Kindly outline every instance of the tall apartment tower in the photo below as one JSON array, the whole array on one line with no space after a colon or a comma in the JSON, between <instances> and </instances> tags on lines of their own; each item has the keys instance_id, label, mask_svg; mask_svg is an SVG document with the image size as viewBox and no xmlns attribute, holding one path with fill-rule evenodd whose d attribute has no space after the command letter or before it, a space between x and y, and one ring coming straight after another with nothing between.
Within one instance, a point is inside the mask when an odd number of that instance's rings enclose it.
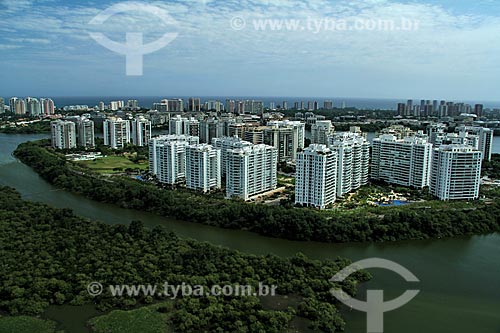
<instances>
[{"instance_id":1,"label":"tall apartment tower","mask_svg":"<svg viewBox=\"0 0 500 333\"><path fill-rule=\"evenodd\" d=\"M477 150L472 147L463 145L447 145L433 150L432 159L432 173L430 185L430 193L442 200L446 201L451 200L474 200L479 198L481 171L483 157L481 151Z\"/></svg>"},{"instance_id":2,"label":"tall apartment tower","mask_svg":"<svg viewBox=\"0 0 500 333\"><path fill-rule=\"evenodd\" d=\"M94 122L91 120L83 117L78 120L76 124L77 128L78 144L79 147L90 148L95 148L95 135Z\"/></svg>"},{"instance_id":3,"label":"tall apartment tower","mask_svg":"<svg viewBox=\"0 0 500 333\"><path fill-rule=\"evenodd\" d=\"M124 120L120 118L110 118L105 120L103 124L104 144L105 146L109 146L113 149L121 149L131 142L130 127L130 123L128 120Z\"/></svg>"},{"instance_id":4,"label":"tall apartment tower","mask_svg":"<svg viewBox=\"0 0 500 333\"><path fill-rule=\"evenodd\" d=\"M475 127L471 127L461 126L456 129L457 132L465 132L470 135L474 135L478 136L479 140L478 146L483 155L484 160L491 161L493 148L494 136L494 130L489 128Z\"/></svg>"},{"instance_id":5,"label":"tall apartment tower","mask_svg":"<svg viewBox=\"0 0 500 333\"><path fill-rule=\"evenodd\" d=\"M53 148L62 149L71 149L76 148L77 144L76 128L75 123L70 121L59 120L57 121L51 122L51 140Z\"/></svg>"},{"instance_id":6,"label":"tall apartment tower","mask_svg":"<svg viewBox=\"0 0 500 333\"><path fill-rule=\"evenodd\" d=\"M224 136L224 122L220 121L215 118L211 118L203 120L199 123L199 135L201 143L211 143L213 138L219 138Z\"/></svg>"},{"instance_id":7,"label":"tall apartment tower","mask_svg":"<svg viewBox=\"0 0 500 333\"><path fill-rule=\"evenodd\" d=\"M252 143L245 141L238 137L223 137L221 138L216 138L212 139L212 145L216 148L221 150L221 154L222 174L224 177L227 173L228 161L228 151L232 149L236 149L241 148L252 146Z\"/></svg>"},{"instance_id":8,"label":"tall apartment tower","mask_svg":"<svg viewBox=\"0 0 500 333\"><path fill-rule=\"evenodd\" d=\"M207 192L221 188L221 151L208 144L201 144L197 145L188 145L186 148L186 184L187 188L203 192Z\"/></svg>"},{"instance_id":9,"label":"tall apartment tower","mask_svg":"<svg viewBox=\"0 0 500 333\"><path fill-rule=\"evenodd\" d=\"M336 198L337 164L337 154L330 149L325 145L319 145L313 144L297 155L296 170L295 204L323 209L335 202Z\"/></svg>"},{"instance_id":10,"label":"tall apartment tower","mask_svg":"<svg viewBox=\"0 0 500 333\"><path fill-rule=\"evenodd\" d=\"M248 201L252 196L277 189L277 150L273 147L265 145L251 145L245 147L229 149L227 153L226 197L231 198L239 198Z\"/></svg>"},{"instance_id":11,"label":"tall apartment tower","mask_svg":"<svg viewBox=\"0 0 500 333\"><path fill-rule=\"evenodd\" d=\"M339 133L329 138L329 148L336 153L337 159L337 166L336 193L337 197L341 197L348 193L368 184L369 176L370 144L362 133L355 132L357 128L352 128L352 132L345 132Z\"/></svg>"},{"instance_id":12,"label":"tall apartment tower","mask_svg":"<svg viewBox=\"0 0 500 333\"><path fill-rule=\"evenodd\" d=\"M265 144L275 147L278 151L278 162L294 162L296 159L298 150L304 149L305 137L305 124L299 121L290 121L286 120L284 121L273 121L268 123L268 129L265 130L264 139Z\"/></svg>"},{"instance_id":13,"label":"tall apartment tower","mask_svg":"<svg viewBox=\"0 0 500 333\"><path fill-rule=\"evenodd\" d=\"M311 126L311 143L316 144L327 145L329 137L333 135L335 131L335 128L330 120L319 120Z\"/></svg>"},{"instance_id":14,"label":"tall apartment tower","mask_svg":"<svg viewBox=\"0 0 500 333\"><path fill-rule=\"evenodd\" d=\"M399 139L394 135L387 134L375 139L374 139L372 148L371 177L372 179L384 181L388 183L417 188L423 188L429 186L431 165L432 144L428 142L427 137L422 134L418 136Z\"/></svg>"},{"instance_id":15,"label":"tall apartment tower","mask_svg":"<svg viewBox=\"0 0 500 333\"><path fill-rule=\"evenodd\" d=\"M144 147L142 146L147 146L152 137L152 126L151 121L143 117L139 117L131 121L132 128L131 135L133 145Z\"/></svg>"},{"instance_id":16,"label":"tall apartment tower","mask_svg":"<svg viewBox=\"0 0 500 333\"><path fill-rule=\"evenodd\" d=\"M195 145L199 143L199 137L169 135L153 139L149 142L149 160L150 172L158 177L159 182L172 185L180 183L184 181L186 176L186 150L189 145Z\"/></svg>"},{"instance_id":17,"label":"tall apartment tower","mask_svg":"<svg viewBox=\"0 0 500 333\"><path fill-rule=\"evenodd\" d=\"M40 100L41 106L41 110L42 114L47 115L54 115L55 113L55 107L54 102L52 99L48 98L44 98Z\"/></svg>"}]
</instances>

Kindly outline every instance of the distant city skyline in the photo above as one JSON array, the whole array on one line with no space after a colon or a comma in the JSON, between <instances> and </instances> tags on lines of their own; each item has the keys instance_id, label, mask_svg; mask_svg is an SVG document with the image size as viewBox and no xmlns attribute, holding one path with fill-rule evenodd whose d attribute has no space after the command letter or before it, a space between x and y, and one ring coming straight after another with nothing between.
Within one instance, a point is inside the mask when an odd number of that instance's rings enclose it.
<instances>
[{"instance_id":1,"label":"distant city skyline","mask_svg":"<svg viewBox=\"0 0 500 333\"><path fill-rule=\"evenodd\" d=\"M500 5L494 1L459 2L448 0L409 1L405 0L316 1L294 0L286 1L271 0L260 3L248 0L236 2L209 0L141 2L160 7L176 20L168 26L152 19L151 14L138 12L116 15L102 25L94 26L87 24L98 14L118 1L89 2L53 0L0 0L0 70L6 80L0 81L0 95L12 96L29 94L37 96L153 95L206 96L226 95L267 96L350 96L354 98L406 98L439 95L442 100L497 100L500 80L500 67L498 63L500 27ZM320 20L367 19L376 20L411 20L419 22L418 29L411 31L358 30L354 31L323 31L257 28L255 20ZM129 30L143 32L145 42L155 41L166 32L176 32L179 36L160 51L144 56L144 76L130 77L125 75L125 57L102 47L90 37L89 32L99 32L122 44ZM234 18L244 19L246 26L234 26Z\"/></svg>"}]
</instances>

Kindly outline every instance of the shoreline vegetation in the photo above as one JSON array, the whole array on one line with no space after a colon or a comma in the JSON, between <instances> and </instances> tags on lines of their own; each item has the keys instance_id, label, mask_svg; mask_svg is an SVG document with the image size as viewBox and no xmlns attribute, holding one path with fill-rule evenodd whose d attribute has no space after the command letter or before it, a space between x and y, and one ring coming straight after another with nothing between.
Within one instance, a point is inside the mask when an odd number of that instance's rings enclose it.
<instances>
[{"instance_id":1,"label":"shoreline vegetation","mask_svg":"<svg viewBox=\"0 0 500 333\"><path fill-rule=\"evenodd\" d=\"M104 178L88 169L67 161L64 156L47 147L47 141L22 143L14 153L21 161L32 168L44 179L55 186L68 191L81 194L92 200L113 204L125 208L145 211L171 218L225 228L245 230L272 237L300 241L314 241L330 243L361 242L376 242L410 240L417 240L492 233L500 231L500 200L483 200L471 202L451 202L429 201L394 207L364 207L350 210L344 209L323 212L305 208L296 208L291 204L284 206L267 206L259 204L251 204L236 200L225 200L218 196L205 195L182 189L168 190L125 177ZM500 197L499 189L490 191L489 196Z\"/></svg>"},{"instance_id":2,"label":"shoreline vegetation","mask_svg":"<svg viewBox=\"0 0 500 333\"><path fill-rule=\"evenodd\" d=\"M142 327L144 332L195 332L212 331L282 332L293 327L292 322L298 318L306 321L312 329L328 332L337 332L346 328L338 308L339 304L329 290L341 287L349 295L355 296L357 285L370 279L369 273L362 271L354 273L341 283L334 283L329 281L337 272L351 263L348 259L312 260L300 253L289 259L271 255L261 256L251 255L193 240L183 240L159 226L149 231L137 220L128 225L110 225L77 217L70 209L57 209L43 204L24 201L14 189L0 186L0 252L0 273L4 280L0 287L0 311L13 317L0 317L0 331L22 332L38 326L41 332L52 333L53 323L21 315L38 316L50 305L73 305L94 304L101 311L140 309L129 313L112 312L104 317L96 317L88 323L96 332L122 333L125 319L132 325L141 313L148 313L151 327ZM96 297L90 297L87 287L94 280L105 286L122 284L129 285L181 285L202 286L208 291L213 285L250 285L257 289L260 283L277 286L277 295L289 296L300 301L283 309L271 309L266 307L262 298L255 296L220 296L182 297L172 300L159 297L155 292L153 297L145 295L136 296L112 297L109 288L104 288L104 293Z\"/></svg>"}]
</instances>

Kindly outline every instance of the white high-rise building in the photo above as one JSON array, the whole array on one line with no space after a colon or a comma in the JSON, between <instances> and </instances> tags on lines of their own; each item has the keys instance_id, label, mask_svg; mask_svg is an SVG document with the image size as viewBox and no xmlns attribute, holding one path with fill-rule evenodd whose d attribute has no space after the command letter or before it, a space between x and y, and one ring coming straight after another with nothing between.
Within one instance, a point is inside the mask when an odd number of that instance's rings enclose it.
<instances>
[{"instance_id":1,"label":"white high-rise building","mask_svg":"<svg viewBox=\"0 0 500 333\"><path fill-rule=\"evenodd\" d=\"M337 178L336 182L337 188L336 196L341 197L350 192L368 184L369 176L370 145L365 136L357 132L354 127L352 132L340 132L329 138L329 148L333 150L337 156Z\"/></svg>"},{"instance_id":2,"label":"white high-rise building","mask_svg":"<svg viewBox=\"0 0 500 333\"><path fill-rule=\"evenodd\" d=\"M212 145L216 148L221 150L222 175L224 176L227 174L228 160L228 150L238 148L242 148L252 146L252 143L245 141L238 137L223 137L221 138L216 138L212 139Z\"/></svg>"},{"instance_id":3,"label":"white high-rise building","mask_svg":"<svg viewBox=\"0 0 500 333\"><path fill-rule=\"evenodd\" d=\"M211 143L213 138L219 138L224 136L224 122L220 121L217 119L212 118L210 119L204 120L200 122L200 142L205 143Z\"/></svg>"},{"instance_id":4,"label":"white high-rise building","mask_svg":"<svg viewBox=\"0 0 500 333\"><path fill-rule=\"evenodd\" d=\"M484 161L485 160L491 161L492 157L493 146L494 138L494 130L489 128L477 127L471 127L461 126L456 129L459 133L464 131L470 135L475 135L479 138L478 147L483 154Z\"/></svg>"},{"instance_id":5,"label":"white high-rise building","mask_svg":"<svg viewBox=\"0 0 500 333\"><path fill-rule=\"evenodd\" d=\"M128 120L124 120L120 118L110 118L105 120L103 124L104 144L105 146L109 146L113 149L121 149L131 142L130 127L130 123Z\"/></svg>"},{"instance_id":6,"label":"white high-rise building","mask_svg":"<svg viewBox=\"0 0 500 333\"><path fill-rule=\"evenodd\" d=\"M180 135L166 135L151 139L149 142L149 167L150 173L159 177L160 174L165 174L166 162L164 159L165 155L165 147L168 143L175 142L187 142L186 146L199 144L199 138L190 136Z\"/></svg>"},{"instance_id":7,"label":"white high-rise building","mask_svg":"<svg viewBox=\"0 0 500 333\"><path fill-rule=\"evenodd\" d=\"M151 121L141 116L131 121L132 129L132 143L137 146L141 146L142 147L148 145L149 141L152 137L152 126Z\"/></svg>"},{"instance_id":8,"label":"white high-rise building","mask_svg":"<svg viewBox=\"0 0 500 333\"><path fill-rule=\"evenodd\" d=\"M41 110L42 114L47 115L54 115L55 113L55 107L54 102L52 99L48 98L43 98L40 100L41 106Z\"/></svg>"},{"instance_id":9,"label":"white high-rise building","mask_svg":"<svg viewBox=\"0 0 500 333\"><path fill-rule=\"evenodd\" d=\"M311 126L311 144L317 144L328 145L328 138L334 134L335 128L330 120L320 120Z\"/></svg>"},{"instance_id":10,"label":"white high-rise building","mask_svg":"<svg viewBox=\"0 0 500 333\"><path fill-rule=\"evenodd\" d=\"M431 166L432 145L428 142L427 137L422 134L412 137L406 137L403 139L398 139L395 135L387 134L374 139L372 150L372 164L371 178L375 180L380 180L388 183L417 188L423 188L429 186Z\"/></svg>"},{"instance_id":11,"label":"white high-rise building","mask_svg":"<svg viewBox=\"0 0 500 333\"><path fill-rule=\"evenodd\" d=\"M90 148L95 148L95 142L94 123L93 121L82 116L76 123L77 128L78 144L79 147Z\"/></svg>"},{"instance_id":12,"label":"white high-rise building","mask_svg":"<svg viewBox=\"0 0 500 333\"><path fill-rule=\"evenodd\" d=\"M299 121L290 121L286 120L284 121L273 121L268 123L268 127L264 132L264 140L266 144L275 147L278 151L278 162L294 162L296 159L298 150L304 149L305 137L305 124Z\"/></svg>"},{"instance_id":13,"label":"white high-rise building","mask_svg":"<svg viewBox=\"0 0 500 333\"><path fill-rule=\"evenodd\" d=\"M265 145L252 145L243 147L231 149L227 150L227 159L226 194L228 198L238 197L246 201L253 196L273 190L277 189L277 150L273 147Z\"/></svg>"},{"instance_id":14,"label":"white high-rise building","mask_svg":"<svg viewBox=\"0 0 500 333\"><path fill-rule=\"evenodd\" d=\"M42 113L42 106L39 100L35 98L28 97L26 100L27 113L32 117L41 115Z\"/></svg>"},{"instance_id":15,"label":"white high-rise building","mask_svg":"<svg viewBox=\"0 0 500 333\"><path fill-rule=\"evenodd\" d=\"M430 184L430 193L442 200L473 200L479 198L481 171L483 157L482 152L469 146L461 145L447 145L433 150L432 159L432 172Z\"/></svg>"},{"instance_id":16,"label":"white high-rise building","mask_svg":"<svg viewBox=\"0 0 500 333\"><path fill-rule=\"evenodd\" d=\"M179 115L178 115L170 119L169 126L169 134L179 135L200 136L200 126L199 121L194 118L185 118Z\"/></svg>"},{"instance_id":17,"label":"white high-rise building","mask_svg":"<svg viewBox=\"0 0 500 333\"><path fill-rule=\"evenodd\" d=\"M313 144L307 148L302 152L298 154L296 164L296 171L295 203L305 206L315 207L320 209L324 209L330 204L334 203L336 199L337 165L337 154L325 145L319 145Z\"/></svg>"},{"instance_id":18,"label":"white high-rise building","mask_svg":"<svg viewBox=\"0 0 500 333\"><path fill-rule=\"evenodd\" d=\"M221 151L208 144L201 144L197 145L188 145L186 148L186 184L187 188L200 191L207 192L221 188Z\"/></svg>"},{"instance_id":19,"label":"white high-rise building","mask_svg":"<svg viewBox=\"0 0 500 333\"><path fill-rule=\"evenodd\" d=\"M51 122L51 139L53 148L62 149L71 149L76 148L77 144L76 128L75 123L70 121L59 120L57 121Z\"/></svg>"}]
</instances>

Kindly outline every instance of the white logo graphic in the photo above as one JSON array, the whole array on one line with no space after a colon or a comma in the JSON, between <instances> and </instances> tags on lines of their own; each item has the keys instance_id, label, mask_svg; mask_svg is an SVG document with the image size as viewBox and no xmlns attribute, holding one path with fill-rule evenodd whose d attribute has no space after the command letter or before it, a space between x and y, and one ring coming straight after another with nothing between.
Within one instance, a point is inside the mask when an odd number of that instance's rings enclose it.
<instances>
[{"instance_id":1,"label":"white logo graphic","mask_svg":"<svg viewBox=\"0 0 500 333\"><path fill-rule=\"evenodd\" d=\"M384 333L384 313L395 310L405 305L418 295L419 290L408 290L399 297L388 302L384 302L384 294L383 290L367 290L367 301L365 302L352 298L340 289L332 289L331 291L334 296L343 303L350 307L367 313L367 333ZM397 273L409 282L419 282L418 278L406 268L394 262L388 260L376 258L372 258L356 262L337 273L330 281L333 282L342 282L350 275L360 270L372 268L383 268Z\"/></svg>"},{"instance_id":2,"label":"white logo graphic","mask_svg":"<svg viewBox=\"0 0 500 333\"><path fill-rule=\"evenodd\" d=\"M129 76L143 76L143 59L144 55L155 52L163 48L177 38L178 33L166 33L159 39L148 44L143 44L143 33L139 32L126 32L126 44L121 44L108 38L101 33L89 32L90 35L96 42L110 50L126 56L126 74ZM151 14L159 18L163 23L171 25L176 25L176 21L170 16L166 10L153 5L135 2L123 2L114 5L101 12L88 23L92 25L101 25L114 15L129 12L143 12Z\"/></svg>"}]
</instances>

